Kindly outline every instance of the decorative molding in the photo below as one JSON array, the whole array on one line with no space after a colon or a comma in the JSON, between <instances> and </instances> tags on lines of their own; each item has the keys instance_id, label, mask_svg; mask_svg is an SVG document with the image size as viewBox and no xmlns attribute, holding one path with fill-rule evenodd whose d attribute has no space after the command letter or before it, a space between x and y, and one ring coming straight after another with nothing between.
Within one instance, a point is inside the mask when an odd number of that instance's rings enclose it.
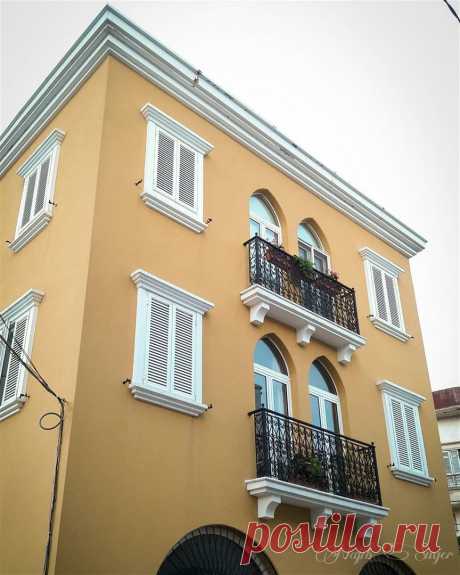
<instances>
[{"instance_id":1,"label":"decorative molding","mask_svg":"<svg viewBox=\"0 0 460 575\"><path fill-rule=\"evenodd\" d=\"M149 103L146 103L140 110L145 119L152 122L157 126L168 132L175 137L188 145L200 154L205 155L209 153L213 148L211 144L171 117Z\"/></svg>"},{"instance_id":2,"label":"decorative molding","mask_svg":"<svg viewBox=\"0 0 460 575\"><path fill-rule=\"evenodd\" d=\"M52 218L52 213L51 208L46 207L23 228L20 230L15 238L8 246L15 254L19 251L42 231L48 225Z\"/></svg>"},{"instance_id":3,"label":"decorative molding","mask_svg":"<svg viewBox=\"0 0 460 575\"><path fill-rule=\"evenodd\" d=\"M148 207L152 208L186 226L196 232L201 233L207 228L207 224L201 220L192 212L190 212L184 208L178 208L178 204L166 199L160 190L154 194L145 190L140 197Z\"/></svg>"},{"instance_id":4,"label":"decorative molding","mask_svg":"<svg viewBox=\"0 0 460 575\"><path fill-rule=\"evenodd\" d=\"M135 399L137 399L187 414L187 415L198 416L205 412L208 408L207 405L184 398L170 392L164 393L145 385L132 382L129 386L129 388Z\"/></svg>"},{"instance_id":5,"label":"decorative molding","mask_svg":"<svg viewBox=\"0 0 460 575\"><path fill-rule=\"evenodd\" d=\"M27 160L20 167L17 172L18 175L25 177L35 169L55 147L61 144L65 136L65 132L56 128L49 135L35 150Z\"/></svg>"},{"instance_id":6,"label":"decorative molding","mask_svg":"<svg viewBox=\"0 0 460 575\"><path fill-rule=\"evenodd\" d=\"M215 306L208 301L182 289L160 278L141 269L138 269L131 274L131 277L138 289L144 289L150 292L160 295L173 302L184 306L200 314L204 314Z\"/></svg>"},{"instance_id":7,"label":"decorative molding","mask_svg":"<svg viewBox=\"0 0 460 575\"><path fill-rule=\"evenodd\" d=\"M406 271L401 267L395 264L386 258L382 256L373 250L367 247L364 247L359 250L359 252L364 261L368 261L394 277L398 278L400 273Z\"/></svg>"},{"instance_id":8,"label":"decorative molding","mask_svg":"<svg viewBox=\"0 0 460 575\"><path fill-rule=\"evenodd\" d=\"M338 361L343 364L351 362L351 354L366 343L365 338L269 290L261 286L254 284L240 293L241 301L250 309L250 322L254 325L259 326L263 324L266 316L296 329L297 343L302 346L307 345L312 337L338 350Z\"/></svg>"},{"instance_id":9,"label":"decorative molding","mask_svg":"<svg viewBox=\"0 0 460 575\"><path fill-rule=\"evenodd\" d=\"M15 399L4 404L0 405L0 421L1 421L19 412L23 407L27 397L20 397Z\"/></svg>"},{"instance_id":10,"label":"decorative molding","mask_svg":"<svg viewBox=\"0 0 460 575\"><path fill-rule=\"evenodd\" d=\"M419 407L426 398L424 396L417 393L413 391L398 385L388 380L381 380L376 383L378 389L383 393L385 393L417 407Z\"/></svg>"},{"instance_id":11,"label":"decorative molding","mask_svg":"<svg viewBox=\"0 0 460 575\"><path fill-rule=\"evenodd\" d=\"M38 306L42 301L44 297L44 292L34 289L29 289L28 291L3 310L1 313L6 322L9 322L20 316L23 313L29 310L34 306Z\"/></svg>"},{"instance_id":12,"label":"decorative molding","mask_svg":"<svg viewBox=\"0 0 460 575\"><path fill-rule=\"evenodd\" d=\"M423 486L428 487L433 483L434 480L435 479L429 476L421 475L409 472L409 471L394 467L391 471L395 478L403 480Z\"/></svg>"},{"instance_id":13,"label":"decorative molding","mask_svg":"<svg viewBox=\"0 0 460 575\"><path fill-rule=\"evenodd\" d=\"M369 318L370 322L378 329L394 337L400 341L405 342L413 338L412 336L404 331L403 331L388 323L375 316L371 315Z\"/></svg>"},{"instance_id":14,"label":"decorative molding","mask_svg":"<svg viewBox=\"0 0 460 575\"><path fill-rule=\"evenodd\" d=\"M194 68L185 62L111 7L105 6L19 112L3 133L0 140L0 176L4 173L73 95L107 55L111 55L183 103L327 203L409 258L425 248L426 240L317 161L261 118L226 93Z\"/></svg>"},{"instance_id":15,"label":"decorative molding","mask_svg":"<svg viewBox=\"0 0 460 575\"><path fill-rule=\"evenodd\" d=\"M245 480L246 490L258 499L258 519L273 519L277 506L282 503L304 508L310 508L314 521L320 515L328 514L330 510L345 513L355 513L361 517L379 519L388 516L389 508L366 502L341 496L328 492L267 477Z\"/></svg>"}]
</instances>

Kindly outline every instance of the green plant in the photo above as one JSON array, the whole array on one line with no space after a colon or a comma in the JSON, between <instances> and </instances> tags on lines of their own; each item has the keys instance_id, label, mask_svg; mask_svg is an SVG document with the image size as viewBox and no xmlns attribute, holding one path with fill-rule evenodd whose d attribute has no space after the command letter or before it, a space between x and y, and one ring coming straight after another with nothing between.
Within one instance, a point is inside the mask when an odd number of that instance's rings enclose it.
<instances>
[{"instance_id":1,"label":"green plant","mask_svg":"<svg viewBox=\"0 0 460 575\"><path fill-rule=\"evenodd\" d=\"M298 270L304 274L308 276L310 276L314 269L312 262L295 255L294 257L293 255L293 261Z\"/></svg>"},{"instance_id":2,"label":"green plant","mask_svg":"<svg viewBox=\"0 0 460 575\"><path fill-rule=\"evenodd\" d=\"M307 456L297 453L292 457L291 466L293 479L297 481L316 483L320 483L324 478L323 470L320 459L314 455Z\"/></svg>"}]
</instances>

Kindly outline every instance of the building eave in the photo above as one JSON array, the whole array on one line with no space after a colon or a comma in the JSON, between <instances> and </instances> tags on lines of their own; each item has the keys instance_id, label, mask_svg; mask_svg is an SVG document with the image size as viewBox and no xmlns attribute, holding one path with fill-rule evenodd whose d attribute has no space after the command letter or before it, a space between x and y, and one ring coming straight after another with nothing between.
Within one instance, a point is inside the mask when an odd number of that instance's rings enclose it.
<instances>
[{"instance_id":1,"label":"building eave","mask_svg":"<svg viewBox=\"0 0 460 575\"><path fill-rule=\"evenodd\" d=\"M426 240L335 174L245 106L233 98L193 67L158 42L110 6L106 6L98 15L43 82L0 136L0 177L4 174L36 137L108 55L113 56L180 101L330 205L409 258L424 249Z\"/></svg>"}]
</instances>

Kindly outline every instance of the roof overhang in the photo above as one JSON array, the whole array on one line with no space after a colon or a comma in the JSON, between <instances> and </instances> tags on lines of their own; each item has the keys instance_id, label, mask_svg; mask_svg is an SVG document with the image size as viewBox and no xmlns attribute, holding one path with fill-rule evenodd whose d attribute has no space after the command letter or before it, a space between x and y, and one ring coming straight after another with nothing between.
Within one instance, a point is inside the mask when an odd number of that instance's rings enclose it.
<instances>
[{"instance_id":1,"label":"roof overhang","mask_svg":"<svg viewBox=\"0 0 460 575\"><path fill-rule=\"evenodd\" d=\"M328 169L253 112L225 92L197 70L162 45L110 6L106 6L98 15L43 82L1 135L0 142L0 177L4 174L31 142L74 94L108 54L113 56L176 98L320 198L409 258L425 248L426 240Z\"/></svg>"}]
</instances>

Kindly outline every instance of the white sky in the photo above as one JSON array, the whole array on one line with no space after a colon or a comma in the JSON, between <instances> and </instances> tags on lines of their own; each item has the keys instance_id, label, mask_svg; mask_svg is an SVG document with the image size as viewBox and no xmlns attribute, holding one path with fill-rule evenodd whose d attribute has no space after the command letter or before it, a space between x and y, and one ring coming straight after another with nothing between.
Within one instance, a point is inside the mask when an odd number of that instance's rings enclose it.
<instances>
[{"instance_id":1,"label":"white sky","mask_svg":"<svg viewBox=\"0 0 460 575\"><path fill-rule=\"evenodd\" d=\"M430 374L433 389L458 385L459 199L459 25L441 0L391 1L366 2L259 2L111 2L114 7L286 134L299 145L429 240L428 248L411 261ZM4 128L105 3L101 2L0 2L0 10L1 27L0 128Z\"/></svg>"}]
</instances>

